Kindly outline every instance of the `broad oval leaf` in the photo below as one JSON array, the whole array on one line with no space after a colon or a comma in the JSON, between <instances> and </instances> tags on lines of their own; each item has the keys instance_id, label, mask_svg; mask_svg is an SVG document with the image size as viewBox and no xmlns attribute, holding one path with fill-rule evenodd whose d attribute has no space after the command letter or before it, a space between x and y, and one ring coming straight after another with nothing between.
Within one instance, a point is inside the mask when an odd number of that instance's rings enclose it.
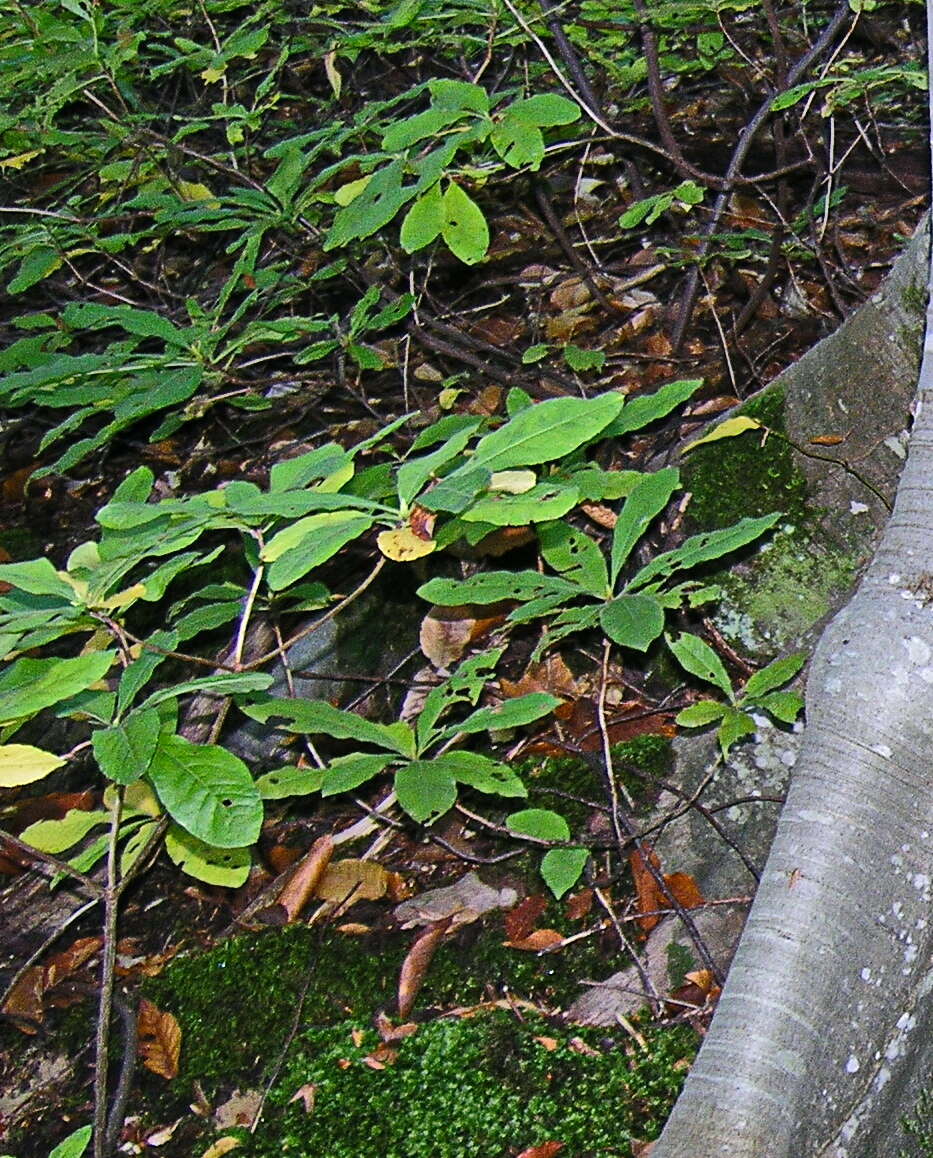
<instances>
[{"instance_id":1,"label":"broad oval leaf","mask_svg":"<svg viewBox=\"0 0 933 1158\"><path fill-rule=\"evenodd\" d=\"M19 744L2 744L0 748L0 788L10 788L32 783L43 778L64 765L65 761L54 754L29 745Z\"/></svg>"},{"instance_id":2,"label":"broad oval leaf","mask_svg":"<svg viewBox=\"0 0 933 1158\"><path fill-rule=\"evenodd\" d=\"M549 522L537 529L542 556L549 565L569 581L579 584L585 591L598 597L604 597L608 590L608 574L604 557L596 542L586 534L564 522Z\"/></svg>"},{"instance_id":3,"label":"broad oval leaf","mask_svg":"<svg viewBox=\"0 0 933 1158\"><path fill-rule=\"evenodd\" d=\"M607 636L618 645L645 651L664 629L664 610L657 600L647 595L622 595L601 606L599 614L600 623Z\"/></svg>"},{"instance_id":4,"label":"broad oval leaf","mask_svg":"<svg viewBox=\"0 0 933 1158\"><path fill-rule=\"evenodd\" d=\"M479 753L464 751L450 751L433 759L432 763L457 781L485 794L493 794L508 797L527 797L527 789L522 781L508 764L499 762Z\"/></svg>"},{"instance_id":5,"label":"broad oval leaf","mask_svg":"<svg viewBox=\"0 0 933 1158\"><path fill-rule=\"evenodd\" d=\"M451 182L443 196L443 208L444 220L441 231L442 238L454 255L466 264L471 265L485 258L489 245L489 230L484 216L479 207L459 185Z\"/></svg>"},{"instance_id":6,"label":"broad oval leaf","mask_svg":"<svg viewBox=\"0 0 933 1158\"><path fill-rule=\"evenodd\" d=\"M534 486L526 492L516 494L503 491L486 494L461 515L463 520L469 522L482 522L497 526L520 526L527 523L544 522L559 519L576 505L579 499L578 491L574 486L545 482Z\"/></svg>"},{"instance_id":7,"label":"broad oval leaf","mask_svg":"<svg viewBox=\"0 0 933 1158\"><path fill-rule=\"evenodd\" d=\"M404 250L408 253L416 252L433 242L440 234L445 224L445 214L439 181L416 199L408 210L403 220L400 232L400 242Z\"/></svg>"},{"instance_id":8,"label":"broad oval leaf","mask_svg":"<svg viewBox=\"0 0 933 1158\"><path fill-rule=\"evenodd\" d=\"M506 824L510 831L539 840L550 841L562 841L571 839L569 825L564 817L550 810L538 809L527 809L511 814L506 820Z\"/></svg>"},{"instance_id":9,"label":"broad oval leaf","mask_svg":"<svg viewBox=\"0 0 933 1158\"><path fill-rule=\"evenodd\" d=\"M586 848L550 849L541 860L540 871L543 879L556 898L560 898L576 884L582 874L590 854Z\"/></svg>"},{"instance_id":10,"label":"broad oval leaf","mask_svg":"<svg viewBox=\"0 0 933 1158\"><path fill-rule=\"evenodd\" d=\"M430 824L453 806L457 797L456 783L445 769L431 761L413 761L395 773L395 789L400 806L415 820L421 823Z\"/></svg>"},{"instance_id":11,"label":"broad oval leaf","mask_svg":"<svg viewBox=\"0 0 933 1158\"><path fill-rule=\"evenodd\" d=\"M256 780L256 786L263 800L276 800L307 795L320 791L323 781L323 769L313 768L300 768L296 766L287 766L267 772Z\"/></svg>"},{"instance_id":12,"label":"broad oval leaf","mask_svg":"<svg viewBox=\"0 0 933 1158\"><path fill-rule=\"evenodd\" d=\"M249 875L252 859L250 850L244 847L218 848L205 843L177 825L172 825L165 834L165 850L171 860L188 875L205 883L220 887L237 888L245 882Z\"/></svg>"},{"instance_id":13,"label":"broad oval leaf","mask_svg":"<svg viewBox=\"0 0 933 1158\"><path fill-rule=\"evenodd\" d=\"M678 726L687 727L702 727L722 718L728 710L728 706L722 702L710 700L703 700L688 706L679 712L675 718L675 722Z\"/></svg>"},{"instance_id":14,"label":"broad oval leaf","mask_svg":"<svg viewBox=\"0 0 933 1158\"><path fill-rule=\"evenodd\" d=\"M374 520L368 515L329 512L324 514L311 515L293 524L273 537L262 553L263 561L271 563L267 573L267 582L272 591L282 590L336 554L343 546L359 537L371 528Z\"/></svg>"},{"instance_id":15,"label":"broad oval leaf","mask_svg":"<svg viewBox=\"0 0 933 1158\"><path fill-rule=\"evenodd\" d=\"M174 820L199 840L218 848L235 848L250 845L258 838L263 815L262 801L248 769L241 759L217 745L196 745L177 735L163 735L153 756L148 775L161 801Z\"/></svg>"},{"instance_id":16,"label":"broad oval leaf","mask_svg":"<svg viewBox=\"0 0 933 1158\"><path fill-rule=\"evenodd\" d=\"M27 827L19 836L22 841L41 851L56 855L65 851L81 841L96 827L107 824L110 818L110 812L101 810L89 811L70 809L63 818L38 821Z\"/></svg>"},{"instance_id":17,"label":"broad oval leaf","mask_svg":"<svg viewBox=\"0 0 933 1158\"><path fill-rule=\"evenodd\" d=\"M120 725L96 730L92 736L92 747L99 767L104 776L118 784L127 785L143 777L147 772L157 746L162 726L159 714L153 707L133 713Z\"/></svg>"}]
</instances>

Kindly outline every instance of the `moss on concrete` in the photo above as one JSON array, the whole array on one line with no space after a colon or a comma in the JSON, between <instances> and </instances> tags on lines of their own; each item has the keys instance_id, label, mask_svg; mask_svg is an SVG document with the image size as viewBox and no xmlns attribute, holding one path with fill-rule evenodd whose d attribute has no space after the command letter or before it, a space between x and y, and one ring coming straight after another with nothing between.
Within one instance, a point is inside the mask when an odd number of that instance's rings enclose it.
<instances>
[{"instance_id":1,"label":"moss on concrete","mask_svg":"<svg viewBox=\"0 0 933 1158\"><path fill-rule=\"evenodd\" d=\"M699 447L687 455L682 471L683 485L693 495L685 519L690 531L703 531L730 526L744 516L754 517L780 510L790 521L810 518L807 502L807 480L795 463L793 449L783 437L769 437L763 442L762 430L751 431ZM755 418L776 435L785 434L783 388L772 387L740 408L739 413Z\"/></svg>"},{"instance_id":2,"label":"moss on concrete","mask_svg":"<svg viewBox=\"0 0 933 1158\"><path fill-rule=\"evenodd\" d=\"M780 387L772 387L742 407L740 412L756 418L774 434L762 442L762 432L755 430L698 448L689 455L683 472L685 487L694 494L686 517L692 532L728 526L744 517L779 511L784 516L779 528L750 558L735 567L735 560L712 576L724 592L713 618L722 634L743 653L765 658L793 645L831 610L834 597L851 586L857 567L856 555L830 545L819 531L823 511L809 503L807 479L795 462L795 452L784 436L784 393Z\"/></svg>"}]
</instances>

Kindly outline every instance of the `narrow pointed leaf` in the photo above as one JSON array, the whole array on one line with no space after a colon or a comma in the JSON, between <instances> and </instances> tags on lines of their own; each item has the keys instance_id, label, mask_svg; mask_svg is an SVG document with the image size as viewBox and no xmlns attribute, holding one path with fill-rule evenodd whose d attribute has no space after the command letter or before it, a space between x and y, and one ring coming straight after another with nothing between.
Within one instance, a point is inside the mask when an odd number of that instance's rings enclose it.
<instances>
[{"instance_id":1,"label":"narrow pointed leaf","mask_svg":"<svg viewBox=\"0 0 933 1158\"><path fill-rule=\"evenodd\" d=\"M622 567L628 559L635 545L642 537L650 524L666 506L679 483L679 472L672 468L665 468L640 480L626 500L615 526L611 551L610 572L610 583L614 587Z\"/></svg>"}]
</instances>

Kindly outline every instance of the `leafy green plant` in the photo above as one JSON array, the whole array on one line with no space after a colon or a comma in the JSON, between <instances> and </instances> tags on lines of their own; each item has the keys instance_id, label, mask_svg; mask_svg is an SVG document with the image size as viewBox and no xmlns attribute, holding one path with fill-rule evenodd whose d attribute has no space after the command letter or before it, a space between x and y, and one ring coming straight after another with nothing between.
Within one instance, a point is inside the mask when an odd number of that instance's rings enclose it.
<instances>
[{"instance_id":1,"label":"leafy green plant","mask_svg":"<svg viewBox=\"0 0 933 1158\"><path fill-rule=\"evenodd\" d=\"M682 667L688 672L722 692L727 701L703 699L682 710L675 719L678 725L685 727L703 727L715 723L723 757L727 756L732 745L744 736L753 735L757 729L753 712L765 712L783 724L794 724L802 709L804 701L798 693L779 690L798 674L806 659L805 653L800 653L775 660L751 676L740 692L736 692L720 658L710 646L694 635L685 634L678 637L667 636L668 645Z\"/></svg>"},{"instance_id":2,"label":"leafy green plant","mask_svg":"<svg viewBox=\"0 0 933 1158\"><path fill-rule=\"evenodd\" d=\"M50 1151L49 1158L81 1158L85 1151L90 1140L92 1132L92 1126L85 1126L77 1129ZM12 1158L8 1155L3 1158Z\"/></svg>"},{"instance_id":3,"label":"leafy green plant","mask_svg":"<svg viewBox=\"0 0 933 1158\"><path fill-rule=\"evenodd\" d=\"M0 674L0 784L7 787L34 782L62 766L62 756L11 739L42 711L84 722L92 734L76 751L89 751L109 786L102 808L32 825L23 838L49 854L72 850L99 828L110 830L77 853L70 863L84 871L104 856L109 838L122 842L123 867L128 870L164 817L170 820L165 847L185 871L218 885L244 880L268 797L351 791L378 775L391 774L400 805L417 822L428 822L455 803L459 784L490 795L524 796L522 781L491 757L459 749L464 738L533 723L558 703L538 693L491 707L475 707L494 672L501 649L470 658L443 684L429 693L416 725L373 723L320 702L263 698L273 677L254 669L273 655L233 666L151 688L163 663L190 660L181 649L198 636L232 623L241 644L252 612L275 606L278 615L324 608L332 601L323 569L339 552L381 527L376 544L389 559L423 558L463 537L476 540L502 527L536 525L543 559L553 572L485 572L463 581L434 578L419 589L423 598L442 603L516 602L509 624L550 621L538 652L572 632L598 626L614 643L643 651L662 633L668 610L714 597L716 591L676 579L682 572L750 543L776 522L772 515L692 538L633 571L630 555L678 485L678 472L607 471L589 462L585 449L595 442L624 435L668 413L694 392L700 382L686 380L630 401L613 392L590 399L561 398L535 404L516 390L508 399L509 418L497 428L472 416L449 416L421 432L401 462L357 470L360 457L388 444L403 418L347 451L333 442L271 468L268 490L239 479L201 495L152 501L153 472L141 467L128 476L97 515L101 538L75 548L61 571L45 558L0 566L0 577L11 589L0 595L0 642L9 661ZM323 770L279 772L257 784L243 761L216 742L195 743L180 732L180 706L195 695L234 698L248 717L264 722L281 718L289 731L325 735L369 748L334 758ZM571 887L587 861L563 817L547 810L527 809L506 820L515 834L562 846L547 851L541 870L555 893ZM168 607L161 628L138 637L133 630L180 576L215 562L231 535L240 537L249 583L209 583ZM597 542L562 519L582 501L624 499L606 560ZM447 717L456 704L477 709L463 719ZM433 537L412 529L427 516L434 523ZM39 660L23 654L37 648L61 652ZM82 654L74 655L73 636L83 638Z\"/></svg>"}]
</instances>

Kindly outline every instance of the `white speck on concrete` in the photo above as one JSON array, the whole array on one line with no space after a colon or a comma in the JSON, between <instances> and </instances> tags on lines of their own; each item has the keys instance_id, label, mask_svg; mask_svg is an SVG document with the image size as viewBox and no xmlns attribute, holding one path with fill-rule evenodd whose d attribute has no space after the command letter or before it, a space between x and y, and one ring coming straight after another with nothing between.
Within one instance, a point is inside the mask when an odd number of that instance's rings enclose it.
<instances>
[{"instance_id":1,"label":"white speck on concrete","mask_svg":"<svg viewBox=\"0 0 933 1158\"><path fill-rule=\"evenodd\" d=\"M871 978L871 969L868 967L864 967L861 971L860 975L862 980L868 982Z\"/></svg>"},{"instance_id":2,"label":"white speck on concrete","mask_svg":"<svg viewBox=\"0 0 933 1158\"><path fill-rule=\"evenodd\" d=\"M888 580L889 585L898 585L901 581L902 576L898 573L894 572L889 575Z\"/></svg>"},{"instance_id":3,"label":"white speck on concrete","mask_svg":"<svg viewBox=\"0 0 933 1158\"><path fill-rule=\"evenodd\" d=\"M930 878L928 874L922 873L918 873L913 878L913 885L919 892L929 887L930 883Z\"/></svg>"},{"instance_id":4,"label":"white speck on concrete","mask_svg":"<svg viewBox=\"0 0 933 1158\"><path fill-rule=\"evenodd\" d=\"M846 1073L853 1074L859 1071L860 1065L859 1061L855 1055L851 1055L846 1063Z\"/></svg>"},{"instance_id":5,"label":"white speck on concrete","mask_svg":"<svg viewBox=\"0 0 933 1158\"><path fill-rule=\"evenodd\" d=\"M869 511L869 507L865 504L860 502L852 501L850 503L850 514L855 515L865 513Z\"/></svg>"},{"instance_id":6,"label":"white speck on concrete","mask_svg":"<svg viewBox=\"0 0 933 1158\"><path fill-rule=\"evenodd\" d=\"M878 744L871 747L873 751L884 759L890 759L892 755L892 750L887 744Z\"/></svg>"},{"instance_id":7,"label":"white speck on concrete","mask_svg":"<svg viewBox=\"0 0 933 1158\"><path fill-rule=\"evenodd\" d=\"M906 639L903 642L908 654L910 661L915 664L928 664L931 657L931 649L925 640L918 636L911 636Z\"/></svg>"}]
</instances>

